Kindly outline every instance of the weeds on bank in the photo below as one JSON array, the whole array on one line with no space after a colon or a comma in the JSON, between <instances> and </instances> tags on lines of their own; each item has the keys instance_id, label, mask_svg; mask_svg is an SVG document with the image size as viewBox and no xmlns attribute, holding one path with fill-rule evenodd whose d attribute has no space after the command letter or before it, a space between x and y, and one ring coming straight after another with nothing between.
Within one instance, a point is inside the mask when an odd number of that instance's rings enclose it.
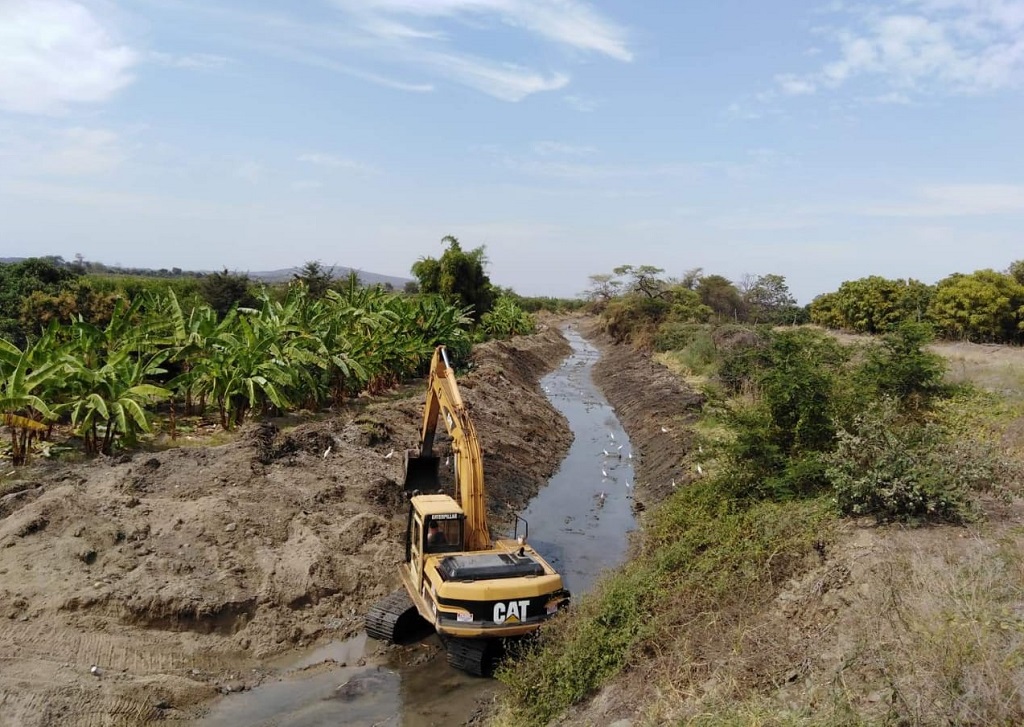
<instances>
[{"instance_id":1,"label":"weeds on bank","mask_svg":"<svg viewBox=\"0 0 1024 727\"><path fill-rule=\"evenodd\" d=\"M667 649L684 654L700 648L700 644L682 645L679 640L716 638L719 616L731 609L750 606L751 599L767 599L828 531L829 507L822 501L783 504L764 502L744 507L722 496L715 483L704 483L676 493L655 512L645 535L641 555L606 579L554 628L546 629L537 645L522 658L499 672L498 678L510 688L497 725L542 725L590 694L622 669L647 663L651 655ZM701 679L700 669L676 663L684 680Z\"/></svg>"}]
</instances>

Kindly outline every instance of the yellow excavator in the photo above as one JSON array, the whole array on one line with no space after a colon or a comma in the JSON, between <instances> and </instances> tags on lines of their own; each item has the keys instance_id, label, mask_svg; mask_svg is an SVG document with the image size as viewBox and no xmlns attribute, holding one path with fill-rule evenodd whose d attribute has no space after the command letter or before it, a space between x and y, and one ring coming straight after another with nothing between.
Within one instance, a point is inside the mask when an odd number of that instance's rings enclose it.
<instances>
[{"instance_id":1,"label":"yellow excavator","mask_svg":"<svg viewBox=\"0 0 1024 727\"><path fill-rule=\"evenodd\" d=\"M409 500L404 562L398 567L404 587L377 603L365 616L366 631L370 637L389 643L406 641L415 631L421 617L434 627L445 644L449 665L479 676L489 675L506 639L531 634L569 602L569 592L563 588L562 578L527 542L528 524L517 516L513 538L492 541L487 524L482 452L477 434L460 394L445 348L439 345L433 354L418 449L405 452L405 487ZM433 451L437 422L441 418L452 440L455 469L455 497L440 493L439 458Z\"/></svg>"}]
</instances>

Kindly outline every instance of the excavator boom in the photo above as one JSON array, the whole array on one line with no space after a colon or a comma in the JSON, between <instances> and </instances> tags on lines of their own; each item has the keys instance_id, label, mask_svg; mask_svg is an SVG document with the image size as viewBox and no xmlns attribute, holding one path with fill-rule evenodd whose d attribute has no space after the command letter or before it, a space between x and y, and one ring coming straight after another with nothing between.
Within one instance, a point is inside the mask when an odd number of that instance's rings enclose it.
<instances>
[{"instance_id":1,"label":"excavator boom","mask_svg":"<svg viewBox=\"0 0 1024 727\"><path fill-rule=\"evenodd\" d=\"M444 347L438 346L432 358L418 448L406 452L405 490L410 491L432 492L438 490L440 485L438 473L439 457L432 454L438 419L443 419L447 431L452 440L452 449L455 459L456 498L465 513L465 546L467 550L481 550L491 547L491 539L487 525L482 453L477 434L463 401Z\"/></svg>"}]
</instances>

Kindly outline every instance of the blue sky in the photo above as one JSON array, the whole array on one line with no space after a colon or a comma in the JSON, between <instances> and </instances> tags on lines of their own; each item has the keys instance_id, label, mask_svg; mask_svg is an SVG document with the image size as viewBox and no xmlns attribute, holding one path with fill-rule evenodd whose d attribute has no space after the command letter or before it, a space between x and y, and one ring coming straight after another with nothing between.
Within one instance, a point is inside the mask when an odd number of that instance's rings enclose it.
<instances>
[{"instance_id":1,"label":"blue sky","mask_svg":"<svg viewBox=\"0 0 1024 727\"><path fill-rule=\"evenodd\" d=\"M205 0L0 0L0 255L57 254L131 266L264 270L318 260L403 277L418 257L442 253L441 237L453 233L468 247L486 245L492 281L526 294L573 296L588 287L588 276L625 264L659 266L673 277L697 266L737 281L747 274L782 273L801 303L865 274L935 281L952 272L1005 267L1024 253L1024 0L896 0L890 3L802 2L583 2L579 0L307 0L296 2Z\"/></svg>"}]
</instances>

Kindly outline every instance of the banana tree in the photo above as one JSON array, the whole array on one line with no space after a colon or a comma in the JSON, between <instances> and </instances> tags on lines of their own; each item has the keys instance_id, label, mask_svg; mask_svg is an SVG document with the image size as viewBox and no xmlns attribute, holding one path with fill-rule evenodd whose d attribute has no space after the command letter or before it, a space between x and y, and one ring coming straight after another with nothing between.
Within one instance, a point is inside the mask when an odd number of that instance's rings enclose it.
<instances>
[{"instance_id":1,"label":"banana tree","mask_svg":"<svg viewBox=\"0 0 1024 727\"><path fill-rule=\"evenodd\" d=\"M151 296L147 308L148 314L158 322L155 339L157 344L170 349L169 362L177 365L181 374L175 379L177 391L183 396L184 414L188 416L204 409L204 402L200 400L197 407L193 397L192 378L191 373L197 361L205 356L209 341L220 332L231 328L237 313L233 310L219 323L215 310L205 305L193 306L185 313L172 289L168 288L166 293Z\"/></svg>"},{"instance_id":2,"label":"banana tree","mask_svg":"<svg viewBox=\"0 0 1024 727\"><path fill-rule=\"evenodd\" d=\"M277 339L256 325L246 316L238 316L235 330L221 332L210 341L207 356L197 363L192 373L192 381L197 392L210 398L217 406L222 429L228 430L242 422L250 409L265 408L268 403L280 409L288 409L289 403L285 393L297 376L281 355Z\"/></svg>"},{"instance_id":3,"label":"banana tree","mask_svg":"<svg viewBox=\"0 0 1024 727\"><path fill-rule=\"evenodd\" d=\"M45 436L50 426L45 422L57 419L56 413L41 395L62 372L64 364L55 358L54 325L35 344L27 345L23 351L9 341L0 338L0 415L11 431L12 458L14 465L21 465L27 462L33 438Z\"/></svg>"},{"instance_id":4,"label":"banana tree","mask_svg":"<svg viewBox=\"0 0 1024 727\"><path fill-rule=\"evenodd\" d=\"M135 443L139 432L151 431L144 405L167 398L171 395L170 390L147 382L167 371L161 365L170 353L166 350L140 355L124 349L112 353L98 369L85 365L81 358L74 356L66 357L73 396L65 406L70 412L71 424L83 438L88 454L111 454L115 446L121 441L130 445Z\"/></svg>"}]
</instances>

